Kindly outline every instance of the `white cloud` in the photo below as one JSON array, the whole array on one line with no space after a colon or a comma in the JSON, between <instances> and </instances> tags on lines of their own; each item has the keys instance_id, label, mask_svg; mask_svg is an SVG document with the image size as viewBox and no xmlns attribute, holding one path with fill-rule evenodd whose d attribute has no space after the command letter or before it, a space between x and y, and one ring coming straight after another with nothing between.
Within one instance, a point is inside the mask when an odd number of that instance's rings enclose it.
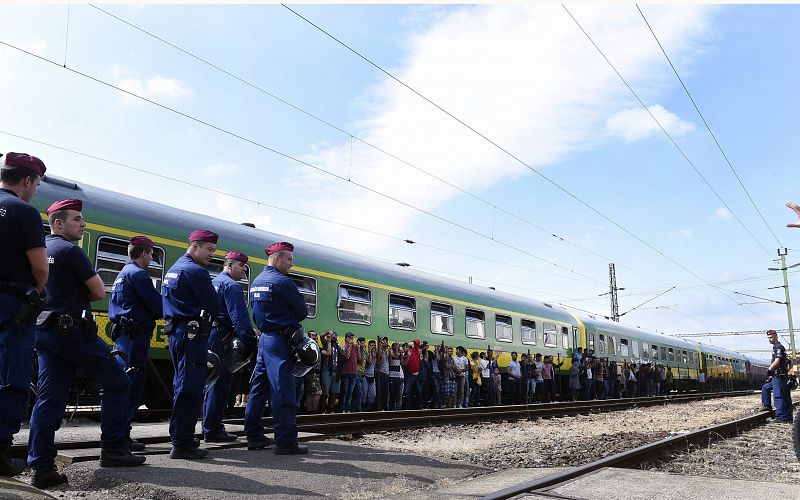
<instances>
[{"instance_id":1,"label":"white cloud","mask_svg":"<svg viewBox=\"0 0 800 500\"><path fill-rule=\"evenodd\" d=\"M47 47L47 43L43 40L39 38L34 38L26 42L19 45L24 50L39 55L43 55L45 50Z\"/></svg>"},{"instance_id":2,"label":"white cloud","mask_svg":"<svg viewBox=\"0 0 800 500\"><path fill-rule=\"evenodd\" d=\"M678 230L671 233L669 234L674 238L681 238L685 239L691 237L693 233L693 229L680 229L682 230Z\"/></svg>"},{"instance_id":3,"label":"white cloud","mask_svg":"<svg viewBox=\"0 0 800 500\"><path fill-rule=\"evenodd\" d=\"M664 129L674 136L679 136L695 130L693 124L682 120L676 115L668 111L659 104L648 106L648 110L638 107L617 112L606 120L606 131L613 136L620 136L627 142L632 142L662 133L661 129L652 117L655 117Z\"/></svg>"},{"instance_id":4,"label":"white cloud","mask_svg":"<svg viewBox=\"0 0 800 500\"><path fill-rule=\"evenodd\" d=\"M614 133L633 139L652 133L650 126L639 125L630 95L559 5L536 5L469 6L447 15L435 16L408 38L406 57L391 71L403 81L537 168L552 166L575 152L592 148L609 138L608 121ZM385 79L356 100L365 107L366 117L355 126L360 137L470 191L486 190L498 182L532 175L530 171L392 80ZM338 144L316 145L303 160L432 212L461 193L357 142L351 150L349 139ZM576 8L573 12L634 86L650 90L663 86L663 55L649 37L635 9L604 6L600 8ZM399 235L419 213L365 191L349 187L325 175L300 166L293 180L304 186L314 211L337 220L351 220L358 213L358 225ZM685 67L689 65L701 38L708 32L709 6L655 7L650 8L660 20L660 35ZM669 130L679 136L693 127L657 104L651 108ZM333 230L325 238L332 245L350 249L354 244L367 251L375 239L356 241ZM459 222L475 225L474 216L485 217L484 213L464 213Z\"/></svg>"},{"instance_id":5,"label":"white cloud","mask_svg":"<svg viewBox=\"0 0 800 500\"><path fill-rule=\"evenodd\" d=\"M192 95L192 91L188 85L177 79L164 77L157 75L145 80L131 76L131 71L127 68L115 65L110 70L111 74L116 80L116 84L121 88L129 92L145 98L154 99L160 99L174 102ZM123 94L120 99L126 103L140 103L141 101L135 97L127 94Z\"/></svg>"},{"instance_id":6,"label":"white cloud","mask_svg":"<svg viewBox=\"0 0 800 500\"><path fill-rule=\"evenodd\" d=\"M240 171L240 167L235 164L217 164L204 167L199 171L199 176L206 178L220 178L224 176L236 173Z\"/></svg>"},{"instance_id":7,"label":"white cloud","mask_svg":"<svg viewBox=\"0 0 800 500\"><path fill-rule=\"evenodd\" d=\"M714 212L713 217L713 219L718 220L727 220L731 219L732 215L730 211L726 208L724 207L720 207Z\"/></svg>"}]
</instances>

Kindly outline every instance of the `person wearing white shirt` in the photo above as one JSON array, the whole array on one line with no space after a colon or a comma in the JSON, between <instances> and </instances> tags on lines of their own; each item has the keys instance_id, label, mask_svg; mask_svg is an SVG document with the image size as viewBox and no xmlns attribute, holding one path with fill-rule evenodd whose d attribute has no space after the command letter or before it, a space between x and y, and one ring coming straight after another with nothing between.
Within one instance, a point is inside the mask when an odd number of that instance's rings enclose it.
<instances>
[{"instance_id":1,"label":"person wearing white shirt","mask_svg":"<svg viewBox=\"0 0 800 500\"><path fill-rule=\"evenodd\" d=\"M519 385L521 378L521 368L519 363L517 360L517 352L512 352L511 355L512 360L508 364L508 376L507 383L508 381L507 391L509 395L509 402L512 404L519 404Z\"/></svg>"}]
</instances>

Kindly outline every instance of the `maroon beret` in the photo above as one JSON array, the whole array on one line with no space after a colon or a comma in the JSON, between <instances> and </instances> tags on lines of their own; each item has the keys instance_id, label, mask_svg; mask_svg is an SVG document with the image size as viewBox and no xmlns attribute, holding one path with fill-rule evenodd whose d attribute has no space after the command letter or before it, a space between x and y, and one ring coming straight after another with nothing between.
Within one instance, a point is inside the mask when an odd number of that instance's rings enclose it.
<instances>
[{"instance_id":1,"label":"maroon beret","mask_svg":"<svg viewBox=\"0 0 800 500\"><path fill-rule=\"evenodd\" d=\"M248 256L244 253L237 251L230 251L225 254L225 259L230 259L237 260L245 264L248 262Z\"/></svg>"},{"instance_id":2,"label":"maroon beret","mask_svg":"<svg viewBox=\"0 0 800 500\"><path fill-rule=\"evenodd\" d=\"M766 335L777 335L777 334L776 330L768 330L766 333Z\"/></svg>"},{"instance_id":3,"label":"maroon beret","mask_svg":"<svg viewBox=\"0 0 800 500\"><path fill-rule=\"evenodd\" d=\"M150 248L154 248L154 242L146 236L135 236L130 239L130 244L134 246L138 246Z\"/></svg>"},{"instance_id":4,"label":"maroon beret","mask_svg":"<svg viewBox=\"0 0 800 500\"><path fill-rule=\"evenodd\" d=\"M49 215L54 212L62 210L69 210L82 211L82 201L77 199L64 199L66 200L61 200L54 203L49 206L46 211L47 215Z\"/></svg>"},{"instance_id":5,"label":"maroon beret","mask_svg":"<svg viewBox=\"0 0 800 500\"><path fill-rule=\"evenodd\" d=\"M266 248L265 251L268 256L281 251L286 251L293 252L294 247L291 243L285 242L279 242L271 245Z\"/></svg>"},{"instance_id":6,"label":"maroon beret","mask_svg":"<svg viewBox=\"0 0 800 500\"><path fill-rule=\"evenodd\" d=\"M39 158L23 153L8 152L5 157L5 166L23 168L41 176L44 176L46 169L45 165Z\"/></svg>"},{"instance_id":7,"label":"maroon beret","mask_svg":"<svg viewBox=\"0 0 800 500\"><path fill-rule=\"evenodd\" d=\"M210 243L217 244L218 239L218 235L216 233L206 230L196 230L191 232L188 238L189 242L206 242Z\"/></svg>"}]
</instances>

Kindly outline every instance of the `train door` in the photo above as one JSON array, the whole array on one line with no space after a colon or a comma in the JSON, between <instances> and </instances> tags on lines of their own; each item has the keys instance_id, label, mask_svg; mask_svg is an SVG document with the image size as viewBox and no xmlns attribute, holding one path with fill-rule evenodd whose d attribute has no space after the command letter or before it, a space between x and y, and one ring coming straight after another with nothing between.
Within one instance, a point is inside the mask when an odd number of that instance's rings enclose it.
<instances>
[{"instance_id":1,"label":"train door","mask_svg":"<svg viewBox=\"0 0 800 500\"><path fill-rule=\"evenodd\" d=\"M572 328L572 345L573 353L579 346L580 348L579 337L579 331L578 327L574 326Z\"/></svg>"}]
</instances>

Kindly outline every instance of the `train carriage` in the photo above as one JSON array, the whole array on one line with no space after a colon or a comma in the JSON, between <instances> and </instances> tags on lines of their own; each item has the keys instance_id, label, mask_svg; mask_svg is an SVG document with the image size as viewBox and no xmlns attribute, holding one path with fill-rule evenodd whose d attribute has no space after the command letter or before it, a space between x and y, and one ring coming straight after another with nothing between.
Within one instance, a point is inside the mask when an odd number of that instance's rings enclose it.
<instances>
[{"instance_id":1,"label":"train carriage","mask_svg":"<svg viewBox=\"0 0 800 500\"><path fill-rule=\"evenodd\" d=\"M729 351L718 364L722 350L703 352L706 346L576 313L559 306L474 285L432 276L407 268L389 265L321 245L292 239L295 247L295 266L290 273L309 306L309 317L304 323L307 329L345 331L370 339L388 335L391 341L408 342L415 338L475 350L492 349L501 353L499 363L505 368L512 352L551 354L556 362L563 362L562 373L569 368L572 352L577 346L595 348L596 355L621 362L657 362L672 368L677 387L685 390L695 386L698 369L708 364L717 373L730 373L731 379L747 378L745 357ZM132 235L146 235L157 244L149 271L155 287L160 290L164 272L185 252L188 232L201 227L220 234L218 249L209 270L213 276L221 272L224 253L236 249L250 255L248 274L241 282L246 294L250 282L266 265L264 245L287 238L255 227L251 224L237 224L59 178L47 176L33 202L42 214L45 229L49 230L43 210L54 201L67 198L83 199L87 231L79 244L95 265L108 291L127 259L127 241ZM145 402L149 408L170 406L172 369L162 322L158 323L151 345L151 367ZM103 338L108 342L107 299L94 305Z\"/></svg>"}]
</instances>

